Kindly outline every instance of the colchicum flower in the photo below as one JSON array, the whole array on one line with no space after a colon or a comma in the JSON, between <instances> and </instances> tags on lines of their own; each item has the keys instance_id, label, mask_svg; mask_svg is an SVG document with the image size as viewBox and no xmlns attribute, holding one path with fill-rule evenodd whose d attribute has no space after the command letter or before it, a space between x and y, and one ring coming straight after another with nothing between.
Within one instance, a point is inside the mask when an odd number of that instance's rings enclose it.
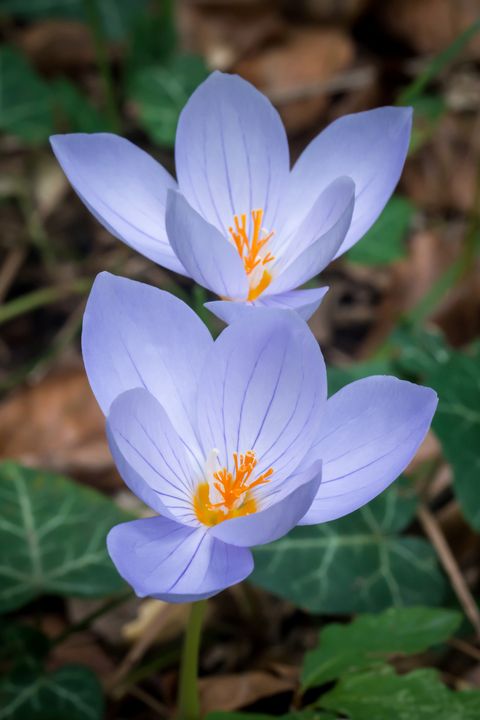
<instances>
[{"instance_id":1,"label":"colchicum flower","mask_svg":"<svg viewBox=\"0 0 480 720\"><path fill-rule=\"evenodd\" d=\"M235 320L214 342L203 323L187 305L170 294L143 284L103 273L96 280L86 309L82 342L85 365L93 391L107 418L107 432L113 457L125 482L158 516L129 522L113 527L108 537L108 550L119 571L140 596L151 596L172 602L183 602L209 597L249 576L254 566L250 547L278 539L298 524L315 524L338 518L364 505L387 487L409 463L428 430L437 402L433 390L382 375L353 382L327 400L325 365L318 345L305 322L292 310L257 310Z\"/></svg>"},{"instance_id":2,"label":"colchicum flower","mask_svg":"<svg viewBox=\"0 0 480 720\"><path fill-rule=\"evenodd\" d=\"M109 133L56 135L51 140L54 153L75 190L96 218L115 236L164 267L190 277L222 298L206 305L227 323L250 305L295 308L306 320L318 306L327 288L296 290L359 240L378 217L399 180L411 135L411 108L385 107L344 117L334 122L313 140L290 171L288 143L281 119L267 98L240 77L214 72L193 94L180 115L177 131L175 152L178 183L155 160L127 140Z\"/></svg>"}]
</instances>

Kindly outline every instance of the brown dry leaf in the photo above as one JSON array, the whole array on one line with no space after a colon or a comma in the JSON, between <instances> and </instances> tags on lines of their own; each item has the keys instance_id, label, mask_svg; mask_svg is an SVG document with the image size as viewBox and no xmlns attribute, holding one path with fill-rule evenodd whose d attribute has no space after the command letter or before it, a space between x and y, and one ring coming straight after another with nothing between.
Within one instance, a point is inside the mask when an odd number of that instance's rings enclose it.
<instances>
[{"instance_id":1,"label":"brown dry leaf","mask_svg":"<svg viewBox=\"0 0 480 720\"><path fill-rule=\"evenodd\" d=\"M41 21L23 28L17 39L17 43L35 66L42 72L67 72L95 64L95 52L91 34L87 25L80 22L56 19L50 19Z\"/></svg>"},{"instance_id":2,"label":"brown dry leaf","mask_svg":"<svg viewBox=\"0 0 480 720\"><path fill-rule=\"evenodd\" d=\"M435 315L435 322L443 331L451 344L458 347L468 344L480 335L480 272L477 264L470 277L464 278L446 297Z\"/></svg>"},{"instance_id":3,"label":"brown dry leaf","mask_svg":"<svg viewBox=\"0 0 480 720\"><path fill-rule=\"evenodd\" d=\"M232 65L250 53L255 52L266 44L282 37L285 30L285 23L281 16L279 7L272 3L242 2L229 0L225 2L203 3L196 0L190 0L179 4L179 19L183 46L186 50L202 54L210 67L225 70L231 69Z\"/></svg>"},{"instance_id":4,"label":"brown dry leaf","mask_svg":"<svg viewBox=\"0 0 480 720\"><path fill-rule=\"evenodd\" d=\"M49 656L48 666L48 670L54 671L68 663L80 664L89 667L103 681L110 676L114 668L113 660L109 657L98 642L93 634L85 631L86 632L76 633L54 648L52 652Z\"/></svg>"},{"instance_id":5,"label":"brown dry leaf","mask_svg":"<svg viewBox=\"0 0 480 720\"><path fill-rule=\"evenodd\" d=\"M204 678L199 681L202 713L217 711L231 711L242 708L264 698L272 696L277 694L294 690L297 684L297 673L296 668L294 673L283 672L276 674L265 671L253 671L242 673Z\"/></svg>"},{"instance_id":6,"label":"brown dry leaf","mask_svg":"<svg viewBox=\"0 0 480 720\"><path fill-rule=\"evenodd\" d=\"M431 211L441 211L452 210L469 211L474 200L478 149L475 153L475 144L478 131L478 121L468 117L461 117L450 114L444 117L437 128L433 139L422 147L407 161L402 178L402 185L410 199L417 205Z\"/></svg>"},{"instance_id":7,"label":"brown dry leaf","mask_svg":"<svg viewBox=\"0 0 480 720\"><path fill-rule=\"evenodd\" d=\"M355 47L351 38L341 30L324 28L298 28L291 31L284 43L267 48L260 54L239 63L235 70L269 96L278 107L287 129L293 133L307 128L316 121L328 102L324 85L351 64L355 54Z\"/></svg>"},{"instance_id":8,"label":"brown dry leaf","mask_svg":"<svg viewBox=\"0 0 480 720\"><path fill-rule=\"evenodd\" d=\"M83 369L76 367L52 372L33 386L22 388L0 404L0 458L15 458L24 464L39 466L67 473L101 473L112 470L113 464L105 436L105 421L91 391Z\"/></svg>"},{"instance_id":9,"label":"brown dry leaf","mask_svg":"<svg viewBox=\"0 0 480 720\"><path fill-rule=\"evenodd\" d=\"M408 258L396 263L389 268L390 281L386 289L381 303L376 309L375 322L360 350L359 357L368 359L378 346L389 335L398 319L403 313L414 308L427 293L457 257L460 237L457 229L452 226L448 231L440 232L429 230L417 232L410 238Z\"/></svg>"},{"instance_id":10,"label":"brown dry leaf","mask_svg":"<svg viewBox=\"0 0 480 720\"><path fill-rule=\"evenodd\" d=\"M155 618L155 642L161 643L172 640L182 633L186 626L188 618L190 613L191 605L187 603L172 605L162 601L152 599L148 599L141 602L138 608L137 616L132 620L124 625L122 629L122 634L125 639L132 643L136 641L147 632L150 632ZM162 616L164 620L162 624Z\"/></svg>"},{"instance_id":11,"label":"brown dry leaf","mask_svg":"<svg viewBox=\"0 0 480 720\"><path fill-rule=\"evenodd\" d=\"M480 14L480 0L391 0L379 4L380 15L386 27L391 34L407 43L418 52L426 54L437 53L443 50L449 45L466 29L477 20ZM478 33L465 50L465 56L476 58L480 57L480 37Z\"/></svg>"},{"instance_id":12,"label":"brown dry leaf","mask_svg":"<svg viewBox=\"0 0 480 720\"><path fill-rule=\"evenodd\" d=\"M125 624L134 619L141 601L132 594L132 597L111 609L106 613L96 618L90 625L90 630L102 640L113 646L125 644L122 635L122 629ZM67 598L66 603L67 618L70 624L76 624L82 622L89 616L97 611L105 605L105 599Z\"/></svg>"},{"instance_id":13,"label":"brown dry leaf","mask_svg":"<svg viewBox=\"0 0 480 720\"><path fill-rule=\"evenodd\" d=\"M70 186L66 176L62 170L58 162L50 152L47 154L42 154L36 166L33 181L33 193L35 202L35 206L42 220L46 220L57 207L60 202L66 194Z\"/></svg>"},{"instance_id":14,"label":"brown dry leaf","mask_svg":"<svg viewBox=\"0 0 480 720\"><path fill-rule=\"evenodd\" d=\"M299 4L302 14L309 18L322 22L341 24L348 24L352 23L372 4L372 0L301 0Z\"/></svg>"}]
</instances>

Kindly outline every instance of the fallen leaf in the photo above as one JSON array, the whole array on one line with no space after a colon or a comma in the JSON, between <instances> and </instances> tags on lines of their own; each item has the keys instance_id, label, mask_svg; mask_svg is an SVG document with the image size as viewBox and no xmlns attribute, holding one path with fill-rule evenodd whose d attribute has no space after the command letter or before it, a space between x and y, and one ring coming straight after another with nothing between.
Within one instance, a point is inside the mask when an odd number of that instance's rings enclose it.
<instances>
[{"instance_id":1,"label":"fallen leaf","mask_svg":"<svg viewBox=\"0 0 480 720\"><path fill-rule=\"evenodd\" d=\"M67 20L55 19L42 20L23 28L17 38L17 43L35 66L42 72L68 72L93 65L95 61L95 52L91 32L85 23Z\"/></svg>"},{"instance_id":2,"label":"fallen leaf","mask_svg":"<svg viewBox=\"0 0 480 720\"><path fill-rule=\"evenodd\" d=\"M278 675L265 671L250 671L250 672L202 678L199 683L202 714L215 711L231 711L245 707L263 698L294 690L297 684L297 674L288 674L284 672Z\"/></svg>"},{"instance_id":3,"label":"fallen leaf","mask_svg":"<svg viewBox=\"0 0 480 720\"><path fill-rule=\"evenodd\" d=\"M105 435L105 421L90 389L84 370L78 367L54 371L34 385L18 390L0 404L0 459L14 458L25 465L43 467L73 475L104 474L112 470L113 464ZM120 485L117 479L115 486Z\"/></svg>"},{"instance_id":4,"label":"fallen leaf","mask_svg":"<svg viewBox=\"0 0 480 720\"><path fill-rule=\"evenodd\" d=\"M325 84L352 63L355 53L355 47L351 38L339 29L317 28L297 28L291 30L285 42L267 48L257 55L238 63L235 70L269 96L279 109L287 129L293 133L309 127L317 119L328 103Z\"/></svg>"},{"instance_id":5,"label":"fallen leaf","mask_svg":"<svg viewBox=\"0 0 480 720\"><path fill-rule=\"evenodd\" d=\"M380 16L388 32L407 43L418 52L425 54L439 53L452 43L458 36L478 19L480 11L480 2L476 0L390 0L379 5ZM480 35L477 34L464 51L464 57L476 58L480 57Z\"/></svg>"},{"instance_id":6,"label":"fallen leaf","mask_svg":"<svg viewBox=\"0 0 480 720\"><path fill-rule=\"evenodd\" d=\"M474 200L475 186L479 150L475 138L478 133L478 126L472 118L450 114L443 117L436 129L434 137L420 148L413 156L408 159L402 176L402 186L413 203L427 210L444 212L450 210L469 211Z\"/></svg>"},{"instance_id":7,"label":"fallen leaf","mask_svg":"<svg viewBox=\"0 0 480 720\"><path fill-rule=\"evenodd\" d=\"M320 22L324 22L340 24L351 24L372 4L372 0L340 0L301 0L300 4L302 15L306 17Z\"/></svg>"},{"instance_id":8,"label":"fallen leaf","mask_svg":"<svg viewBox=\"0 0 480 720\"><path fill-rule=\"evenodd\" d=\"M278 5L233 1L210 3L191 1L179 4L179 19L183 45L187 51L201 54L205 59L209 67L224 70L230 70L234 64L247 55L282 37L286 27Z\"/></svg>"},{"instance_id":9,"label":"fallen leaf","mask_svg":"<svg viewBox=\"0 0 480 720\"><path fill-rule=\"evenodd\" d=\"M191 605L187 603L173 605L159 600L148 599L141 602L138 608L137 616L132 620L124 625L122 629L122 634L124 638L130 642L135 642L146 633L150 633L155 619L155 642L161 643L170 641L174 639L182 633L185 628L190 612Z\"/></svg>"}]
</instances>

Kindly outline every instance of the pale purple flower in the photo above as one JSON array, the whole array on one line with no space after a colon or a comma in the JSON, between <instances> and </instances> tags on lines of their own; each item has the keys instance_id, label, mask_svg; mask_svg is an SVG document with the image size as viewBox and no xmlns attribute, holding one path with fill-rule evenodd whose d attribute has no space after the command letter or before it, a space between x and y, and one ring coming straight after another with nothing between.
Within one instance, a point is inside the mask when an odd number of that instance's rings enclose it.
<instances>
[{"instance_id":1,"label":"pale purple flower","mask_svg":"<svg viewBox=\"0 0 480 720\"><path fill-rule=\"evenodd\" d=\"M103 273L96 280L86 309L82 342L85 365L93 391L107 418L107 431L112 453L123 480L158 516L114 526L108 537L108 550L119 571L139 595L180 602L208 597L247 577L254 567L250 547L276 540L298 524L314 524L338 518L364 505L387 487L409 463L428 430L437 402L433 390L383 375L354 382L327 400L325 365L318 345L305 322L292 310L258 310L235 320L214 342L203 323L187 305L170 294L143 284Z\"/></svg>"},{"instance_id":2,"label":"pale purple flower","mask_svg":"<svg viewBox=\"0 0 480 720\"><path fill-rule=\"evenodd\" d=\"M160 265L188 276L222 298L207 306L227 322L250 305L294 308L306 319L316 310L327 288L296 290L322 270L332 260L354 245L374 223L396 186L404 164L411 132L411 108L385 107L340 118L324 130L308 146L290 172L288 142L280 117L267 98L241 77L214 72L192 95L179 118L175 152L178 183L150 156L125 139L108 133L58 135L51 138L53 150L76 192L99 221L114 235Z\"/></svg>"}]
</instances>

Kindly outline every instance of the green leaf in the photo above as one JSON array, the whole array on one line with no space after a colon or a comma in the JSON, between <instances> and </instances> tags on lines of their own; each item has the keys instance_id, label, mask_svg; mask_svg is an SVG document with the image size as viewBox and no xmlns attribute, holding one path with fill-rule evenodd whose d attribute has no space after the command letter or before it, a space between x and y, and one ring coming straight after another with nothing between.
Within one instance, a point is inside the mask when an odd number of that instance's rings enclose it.
<instances>
[{"instance_id":1,"label":"green leaf","mask_svg":"<svg viewBox=\"0 0 480 720\"><path fill-rule=\"evenodd\" d=\"M462 614L451 610L431 608L390 608L383 613L359 616L348 625L330 624L320 632L319 647L306 654L301 679L302 685L304 689L331 681L353 671L361 670L393 654L415 654L446 641L462 623Z\"/></svg>"},{"instance_id":2,"label":"green leaf","mask_svg":"<svg viewBox=\"0 0 480 720\"><path fill-rule=\"evenodd\" d=\"M202 59L196 56L182 55L175 55L165 65L157 65L145 68L134 75L130 84L130 95L137 105L138 109L139 122L155 143L167 146L173 146L175 138L176 128L180 112L195 89L208 76L208 71Z\"/></svg>"},{"instance_id":3,"label":"green leaf","mask_svg":"<svg viewBox=\"0 0 480 720\"><path fill-rule=\"evenodd\" d=\"M89 101L71 82L64 78L59 78L50 85L52 109L54 114L56 130L62 132L100 132L109 130L108 123L99 111L91 105Z\"/></svg>"},{"instance_id":4,"label":"green leaf","mask_svg":"<svg viewBox=\"0 0 480 720\"><path fill-rule=\"evenodd\" d=\"M443 451L454 472L454 489L464 515L473 528L480 530L480 494L479 490L480 458L478 450L480 435L480 348L477 344L470 354L450 350L449 359L443 363L432 363L425 376L426 383L435 389L439 396L439 405L432 424L433 429L441 443Z\"/></svg>"},{"instance_id":5,"label":"green leaf","mask_svg":"<svg viewBox=\"0 0 480 720\"><path fill-rule=\"evenodd\" d=\"M135 19L126 61L126 73L129 78L138 71L146 67L165 63L173 56L178 45L176 27L174 0L164 0L150 5L147 12L139 13Z\"/></svg>"},{"instance_id":6,"label":"green leaf","mask_svg":"<svg viewBox=\"0 0 480 720\"><path fill-rule=\"evenodd\" d=\"M1 11L3 15L9 14L20 19L28 20L58 18L80 20L86 22L87 18L85 10L85 0L2 0ZM148 6L148 0L101 0L96 0L102 26L102 30L110 40L119 40L127 37L135 17Z\"/></svg>"},{"instance_id":7,"label":"green leaf","mask_svg":"<svg viewBox=\"0 0 480 720\"><path fill-rule=\"evenodd\" d=\"M273 716L265 714L234 712L215 712L209 713L204 720L273 720L275 717L275 720L334 720L338 716L315 709L306 709L280 716Z\"/></svg>"},{"instance_id":8,"label":"green leaf","mask_svg":"<svg viewBox=\"0 0 480 720\"><path fill-rule=\"evenodd\" d=\"M467 692L455 693L448 689L440 680L436 672L430 669L417 670L406 675L397 676L391 667L386 667L344 677L334 689L321 697L319 704L323 707L346 715L353 720L474 720L480 716L480 692Z\"/></svg>"},{"instance_id":9,"label":"green leaf","mask_svg":"<svg viewBox=\"0 0 480 720\"><path fill-rule=\"evenodd\" d=\"M414 205L404 197L394 195L388 203L378 219L373 226L356 245L349 250L347 257L352 262L368 265L388 264L405 256L405 243L415 210Z\"/></svg>"},{"instance_id":10,"label":"green leaf","mask_svg":"<svg viewBox=\"0 0 480 720\"><path fill-rule=\"evenodd\" d=\"M329 397L348 384L357 380L374 375L392 374L392 365L390 361L380 359L378 360L371 360L342 367L330 367L327 369L328 385L328 391Z\"/></svg>"},{"instance_id":11,"label":"green leaf","mask_svg":"<svg viewBox=\"0 0 480 720\"><path fill-rule=\"evenodd\" d=\"M51 674L45 674L38 670L25 669L12 673L0 680L0 720L67 720L100 720L103 716L103 698L100 684L94 673L87 668L70 664Z\"/></svg>"},{"instance_id":12,"label":"green leaf","mask_svg":"<svg viewBox=\"0 0 480 720\"><path fill-rule=\"evenodd\" d=\"M93 490L79 486L69 480L46 472L24 468L12 462L0 463L0 611L4 612L20 607L41 594L51 593L67 596L100 597L117 591L124 586L108 556L105 544L106 534L113 525L129 518L109 500Z\"/></svg>"},{"instance_id":13,"label":"green leaf","mask_svg":"<svg viewBox=\"0 0 480 720\"><path fill-rule=\"evenodd\" d=\"M445 581L439 570L434 550L425 540L415 537L400 537L399 533L412 521L415 512L416 500L398 480L395 486L358 511L338 520L316 526L299 527L278 541L255 549L255 569L250 578L256 584L310 611L336 614L382 610L391 606L440 605L445 593Z\"/></svg>"},{"instance_id":14,"label":"green leaf","mask_svg":"<svg viewBox=\"0 0 480 720\"><path fill-rule=\"evenodd\" d=\"M431 426L441 442L443 451L454 472L454 490L466 518L475 529L480 529L480 495L478 491L478 475L480 467L478 452L478 439L480 435L480 343L476 342L467 350L460 352L447 345L441 332L432 330L415 330L408 327L397 329L391 342L399 348L398 364L402 371L434 388L439 396L439 404Z\"/></svg>"},{"instance_id":15,"label":"green leaf","mask_svg":"<svg viewBox=\"0 0 480 720\"><path fill-rule=\"evenodd\" d=\"M435 328L425 329L421 328L417 329L410 326L401 326L396 329L392 335L391 340L392 346L398 349L397 365L401 372L414 379L424 381L433 366L445 365L450 359L452 351L446 344L442 332Z\"/></svg>"},{"instance_id":16,"label":"green leaf","mask_svg":"<svg viewBox=\"0 0 480 720\"><path fill-rule=\"evenodd\" d=\"M42 632L30 626L17 624L9 620L0 619L0 663L13 663L31 664L38 665L48 654L50 647L50 641Z\"/></svg>"},{"instance_id":17,"label":"green leaf","mask_svg":"<svg viewBox=\"0 0 480 720\"><path fill-rule=\"evenodd\" d=\"M17 136L28 143L34 145L40 144L46 141L53 128L53 117L50 102L50 92L48 86L30 66L24 56L17 51L4 45L0 50L0 131Z\"/></svg>"}]
</instances>

